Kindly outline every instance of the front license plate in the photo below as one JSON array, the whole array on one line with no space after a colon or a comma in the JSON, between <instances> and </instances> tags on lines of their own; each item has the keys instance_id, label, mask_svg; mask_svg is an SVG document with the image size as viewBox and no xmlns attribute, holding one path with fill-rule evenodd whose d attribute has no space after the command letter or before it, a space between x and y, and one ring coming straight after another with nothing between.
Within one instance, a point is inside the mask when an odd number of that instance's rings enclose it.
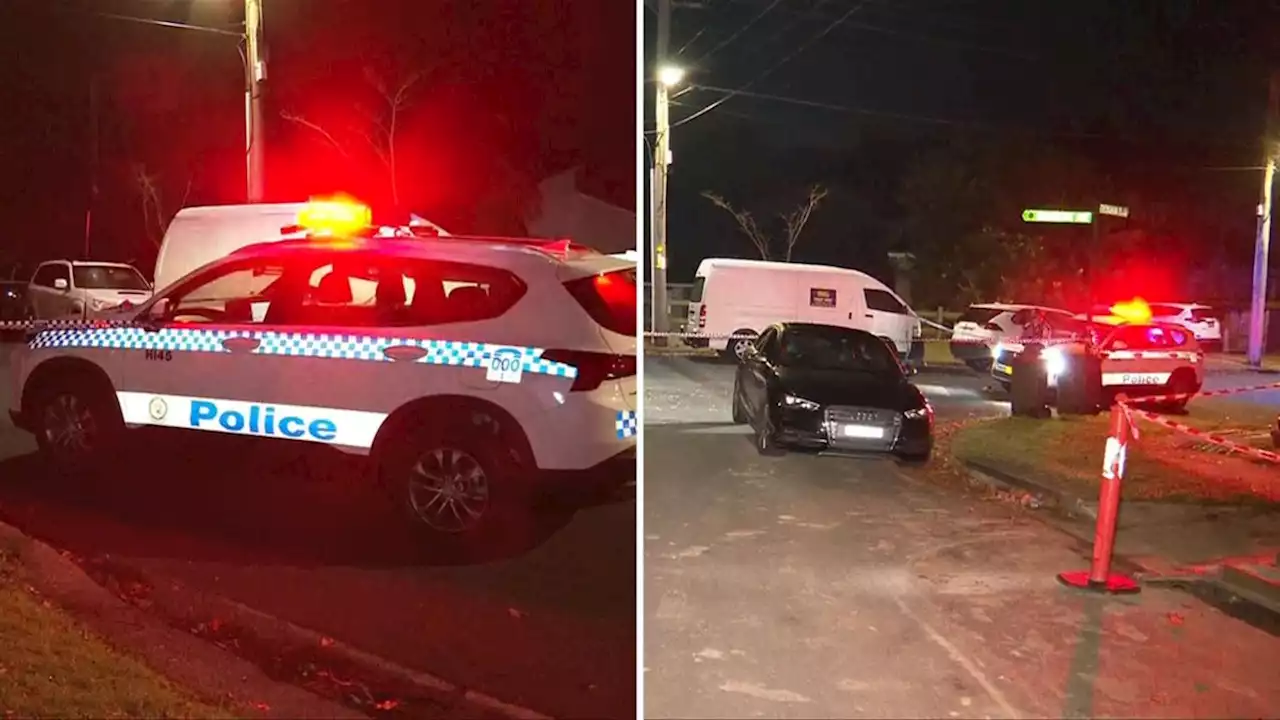
<instances>
[{"instance_id":1,"label":"front license plate","mask_svg":"<svg viewBox=\"0 0 1280 720\"><path fill-rule=\"evenodd\" d=\"M845 437L863 439L882 439L884 435L884 429L880 427L861 425L843 425L841 429L841 434Z\"/></svg>"},{"instance_id":2,"label":"front license plate","mask_svg":"<svg viewBox=\"0 0 1280 720\"><path fill-rule=\"evenodd\" d=\"M1012 367L1007 365L996 363L994 366L997 372L1008 375L1012 375Z\"/></svg>"}]
</instances>

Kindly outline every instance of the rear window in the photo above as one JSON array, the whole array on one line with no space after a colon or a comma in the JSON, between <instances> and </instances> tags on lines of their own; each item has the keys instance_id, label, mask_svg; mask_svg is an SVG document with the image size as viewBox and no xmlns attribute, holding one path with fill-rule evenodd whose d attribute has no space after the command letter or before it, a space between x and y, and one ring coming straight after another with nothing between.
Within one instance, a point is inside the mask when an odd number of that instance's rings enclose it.
<instances>
[{"instance_id":1,"label":"rear window","mask_svg":"<svg viewBox=\"0 0 1280 720\"><path fill-rule=\"evenodd\" d=\"M1154 304L1149 306L1153 317L1164 317L1164 318L1181 316L1183 308L1174 305Z\"/></svg>"},{"instance_id":2,"label":"rear window","mask_svg":"<svg viewBox=\"0 0 1280 720\"><path fill-rule=\"evenodd\" d=\"M1219 318L1216 311L1211 308L1194 308L1190 313L1192 322L1203 322L1209 320L1215 320Z\"/></svg>"},{"instance_id":3,"label":"rear window","mask_svg":"<svg viewBox=\"0 0 1280 720\"><path fill-rule=\"evenodd\" d=\"M81 289L149 290L148 284L138 271L130 267L78 265L73 267L74 287Z\"/></svg>"},{"instance_id":4,"label":"rear window","mask_svg":"<svg viewBox=\"0 0 1280 720\"><path fill-rule=\"evenodd\" d=\"M1004 310L971 306L960 316L958 322L968 322L976 324L980 326L984 325L992 320L1003 312Z\"/></svg>"},{"instance_id":5,"label":"rear window","mask_svg":"<svg viewBox=\"0 0 1280 720\"><path fill-rule=\"evenodd\" d=\"M604 328L616 333L634 337L637 332L637 306L636 269L628 268L578 279L565 283L565 287L591 317Z\"/></svg>"},{"instance_id":6,"label":"rear window","mask_svg":"<svg viewBox=\"0 0 1280 720\"><path fill-rule=\"evenodd\" d=\"M910 310L892 294L882 290L872 289L865 289L864 292L867 308L871 310L903 315L911 315Z\"/></svg>"},{"instance_id":7,"label":"rear window","mask_svg":"<svg viewBox=\"0 0 1280 720\"><path fill-rule=\"evenodd\" d=\"M690 291L689 301L693 303L698 303L702 302L703 293L705 284L705 277L696 277Z\"/></svg>"}]
</instances>

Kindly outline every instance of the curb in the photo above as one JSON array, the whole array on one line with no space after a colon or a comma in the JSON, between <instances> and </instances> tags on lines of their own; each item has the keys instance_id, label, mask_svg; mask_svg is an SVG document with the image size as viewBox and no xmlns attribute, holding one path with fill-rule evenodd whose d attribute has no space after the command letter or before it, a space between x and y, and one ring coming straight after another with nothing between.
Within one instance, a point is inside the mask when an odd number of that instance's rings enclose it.
<instances>
[{"instance_id":1,"label":"curb","mask_svg":"<svg viewBox=\"0 0 1280 720\"><path fill-rule=\"evenodd\" d=\"M1161 567L1162 563L1113 553L1112 568L1131 568L1130 572L1145 585L1206 585L1230 596L1270 616L1269 624L1280 618L1280 587L1246 568L1233 565L1230 559L1190 568ZM1096 507L1076 496L984 465L956 459L971 481L1002 490L1014 488L1032 493L1046 507L1076 522L1083 516L1096 521L1097 515ZM1204 593L1188 589L1192 594L1205 600ZM1224 604L1210 602L1221 609L1229 608L1230 603ZM1280 553L1274 559L1280 565ZM1249 624L1261 625L1255 621Z\"/></svg>"},{"instance_id":2,"label":"curb","mask_svg":"<svg viewBox=\"0 0 1280 720\"><path fill-rule=\"evenodd\" d=\"M0 523L0 540L16 552L35 591L65 611L109 645L132 656L194 696L214 705L234 705L240 717L301 718L367 718L364 714L296 686L274 680L254 664L222 648L172 626L121 599L100 585L67 555L5 523Z\"/></svg>"},{"instance_id":3,"label":"curb","mask_svg":"<svg viewBox=\"0 0 1280 720\"><path fill-rule=\"evenodd\" d=\"M981 463L955 458L972 480L1002 490L1018 489L1031 493L1041 505L1057 509L1071 519L1087 518L1091 520L1097 520L1097 510L1094 503L1055 487L1022 478Z\"/></svg>"},{"instance_id":4,"label":"curb","mask_svg":"<svg viewBox=\"0 0 1280 720\"><path fill-rule=\"evenodd\" d=\"M304 650L359 668L369 674L409 688L434 701L450 707L463 703L475 709L467 717L519 720L552 720L551 716L495 698L484 693L462 687L426 672L414 670L296 624L219 595L191 590L176 581L163 579L107 558L102 564L108 573L119 572L124 575L143 576L151 587L150 600L164 615L194 624L204 623L214 618L249 635L257 642L275 647Z\"/></svg>"}]
</instances>

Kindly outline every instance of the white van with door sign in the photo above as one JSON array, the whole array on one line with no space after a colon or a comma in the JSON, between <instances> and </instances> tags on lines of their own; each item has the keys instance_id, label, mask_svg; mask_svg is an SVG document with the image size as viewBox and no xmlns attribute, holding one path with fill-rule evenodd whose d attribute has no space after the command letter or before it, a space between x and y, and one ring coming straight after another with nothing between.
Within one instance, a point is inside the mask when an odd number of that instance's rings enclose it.
<instances>
[{"instance_id":1,"label":"white van with door sign","mask_svg":"<svg viewBox=\"0 0 1280 720\"><path fill-rule=\"evenodd\" d=\"M719 335L755 336L763 329L777 322L815 323L859 329L875 334L892 344L904 361L913 360L924 345L915 342L920 336L921 324L915 313L885 284L860 271L832 266L734 259L710 258L702 261L697 271L689 305L686 331L711 337L691 339L691 344L714 348L728 357L737 357L751 340L727 340Z\"/></svg>"}]
</instances>

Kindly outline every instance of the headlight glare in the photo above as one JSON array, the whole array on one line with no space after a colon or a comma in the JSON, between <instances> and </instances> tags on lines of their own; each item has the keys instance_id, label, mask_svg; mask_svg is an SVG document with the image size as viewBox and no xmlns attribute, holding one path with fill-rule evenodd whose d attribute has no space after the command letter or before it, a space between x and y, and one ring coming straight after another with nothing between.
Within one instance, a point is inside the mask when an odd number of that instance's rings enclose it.
<instances>
[{"instance_id":1,"label":"headlight glare","mask_svg":"<svg viewBox=\"0 0 1280 720\"><path fill-rule=\"evenodd\" d=\"M796 396L789 395L784 396L783 401L784 407L806 410L817 410L819 407L818 403Z\"/></svg>"}]
</instances>

